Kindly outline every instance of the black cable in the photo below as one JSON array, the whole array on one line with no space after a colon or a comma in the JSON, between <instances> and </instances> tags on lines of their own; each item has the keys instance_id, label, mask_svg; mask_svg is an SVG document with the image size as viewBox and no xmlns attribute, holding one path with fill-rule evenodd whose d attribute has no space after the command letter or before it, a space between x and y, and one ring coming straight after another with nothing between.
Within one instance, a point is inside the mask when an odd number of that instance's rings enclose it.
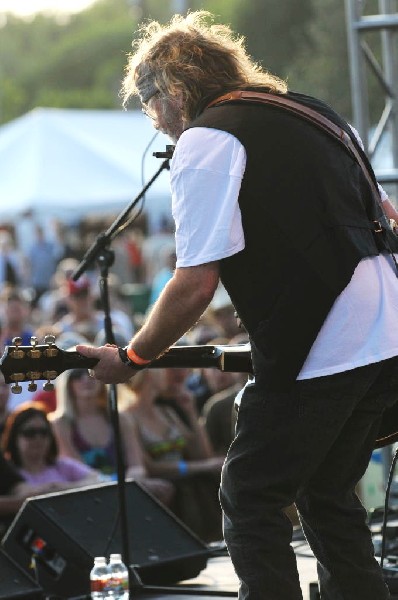
<instances>
[{"instance_id":1,"label":"black cable","mask_svg":"<svg viewBox=\"0 0 398 600\"><path fill-rule=\"evenodd\" d=\"M113 525L106 541L105 548L103 556L108 556L109 550L111 544L114 539L120 519L120 511L118 508L115 516Z\"/></svg>"},{"instance_id":2,"label":"black cable","mask_svg":"<svg viewBox=\"0 0 398 600\"><path fill-rule=\"evenodd\" d=\"M130 225L139 217L142 212L144 208L146 196L144 195L141 200L141 204L134 214L129 217L124 223L115 233L114 237ZM145 149L142 155L141 164L141 183L143 187L145 184L145 176L144 169L146 156L149 150L159 133L157 130L150 140Z\"/></svg>"}]
</instances>

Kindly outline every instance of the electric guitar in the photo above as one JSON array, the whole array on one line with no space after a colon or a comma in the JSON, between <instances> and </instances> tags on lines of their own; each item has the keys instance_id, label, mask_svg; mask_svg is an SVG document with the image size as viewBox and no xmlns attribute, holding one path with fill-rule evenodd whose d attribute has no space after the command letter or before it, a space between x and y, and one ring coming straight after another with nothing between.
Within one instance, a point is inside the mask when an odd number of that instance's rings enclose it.
<instances>
[{"instance_id":1,"label":"electric guitar","mask_svg":"<svg viewBox=\"0 0 398 600\"><path fill-rule=\"evenodd\" d=\"M0 360L0 371L4 377L5 383L12 384L11 389L12 393L22 393L21 382L29 382L28 387L29 391L33 392L37 390L36 380L44 380L43 389L47 391L54 389L53 381L64 371L77 368L92 368L98 363L97 359L85 357L75 351L61 349L55 345L55 336L46 336L43 344L38 344L36 338L32 337L30 346L21 346L21 338L13 338L14 345L7 345ZM216 368L222 371L229 372L252 373L252 366L250 344L224 345L173 346L163 355L149 364L147 368L176 368L180 367L195 368ZM375 445L375 449L391 444L398 440L398 403L385 410Z\"/></svg>"}]
</instances>

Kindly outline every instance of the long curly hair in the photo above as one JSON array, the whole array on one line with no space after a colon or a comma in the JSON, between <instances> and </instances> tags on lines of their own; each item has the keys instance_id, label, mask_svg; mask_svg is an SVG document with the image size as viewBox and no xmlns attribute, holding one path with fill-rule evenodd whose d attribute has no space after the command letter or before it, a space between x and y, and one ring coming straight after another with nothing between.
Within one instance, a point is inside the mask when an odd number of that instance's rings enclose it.
<instances>
[{"instance_id":1,"label":"long curly hair","mask_svg":"<svg viewBox=\"0 0 398 600\"><path fill-rule=\"evenodd\" d=\"M121 91L124 106L131 97L138 94L136 84L139 68L143 65L153 73L156 86L162 94L172 97L179 93L183 100L183 117L188 122L197 116L210 101L223 94L236 89L264 88L273 93L286 93L287 85L283 80L265 70L250 57L246 51L244 38L233 33L229 26L215 23L213 15L207 11L190 12L187 16L175 15L168 24L162 25L156 21L145 23L139 28L139 37L132 43L133 51L129 56Z\"/></svg>"}]
</instances>

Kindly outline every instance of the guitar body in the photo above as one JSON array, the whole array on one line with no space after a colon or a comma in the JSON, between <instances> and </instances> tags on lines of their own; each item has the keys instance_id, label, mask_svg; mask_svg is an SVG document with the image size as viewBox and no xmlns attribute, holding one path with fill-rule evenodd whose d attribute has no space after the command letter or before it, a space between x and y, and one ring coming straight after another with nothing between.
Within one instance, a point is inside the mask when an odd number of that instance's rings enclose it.
<instances>
[{"instance_id":1,"label":"guitar body","mask_svg":"<svg viewBox=\"0 0 398 600\"><path fill-rule=\"evenodd\" d=\"M63 350L59 348L52 341L46 344L27 346L18 345L6 347L0 362L0 369L6 383L13 384L11 389L15 394L21 391L20 382L30 382L30 391L35 391L36 387L35 380L45 380L44 389L51 389L52 381L64 371L77 368L93 368L98 361L94 359L89 359L74 351ZM216 368L222 371L231 372L252 373L251 353L249 344L224 346L173 346L163 355L149 364L148 368L175 368L179 367L198 368ZM398 402L384 412L375 447L380 448L398 441Z\"/></svg>"}]
</instances>

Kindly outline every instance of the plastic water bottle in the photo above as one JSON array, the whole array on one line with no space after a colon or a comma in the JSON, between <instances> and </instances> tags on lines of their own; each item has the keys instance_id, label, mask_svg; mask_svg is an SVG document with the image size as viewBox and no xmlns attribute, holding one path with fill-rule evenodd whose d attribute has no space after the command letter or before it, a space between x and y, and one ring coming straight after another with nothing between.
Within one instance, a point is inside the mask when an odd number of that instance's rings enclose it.
<instances>
[{"instance_id":1,"label":"plastic water bottle","mask_svg":"<svg viewBox=\"0 0 398 600\"><path fill-rule=\"evenodd\" d=\"M121 554L110 554L109 568L110 574L109 597L115 600L127 600L129 595L129 572L122 560Z\"/></svg>"},{"instance_id":2,"label":"plastic water bottle","mask_svg":"<svg viewBox=\"0 0 398 600\"><path fill-rule=\"evenodd\" d=\"M105 557L94 557L94 565L90 573L90 578L91 600L100 600L104 599L109 598L110 570Z\"/></svg>"}]
</instances>

